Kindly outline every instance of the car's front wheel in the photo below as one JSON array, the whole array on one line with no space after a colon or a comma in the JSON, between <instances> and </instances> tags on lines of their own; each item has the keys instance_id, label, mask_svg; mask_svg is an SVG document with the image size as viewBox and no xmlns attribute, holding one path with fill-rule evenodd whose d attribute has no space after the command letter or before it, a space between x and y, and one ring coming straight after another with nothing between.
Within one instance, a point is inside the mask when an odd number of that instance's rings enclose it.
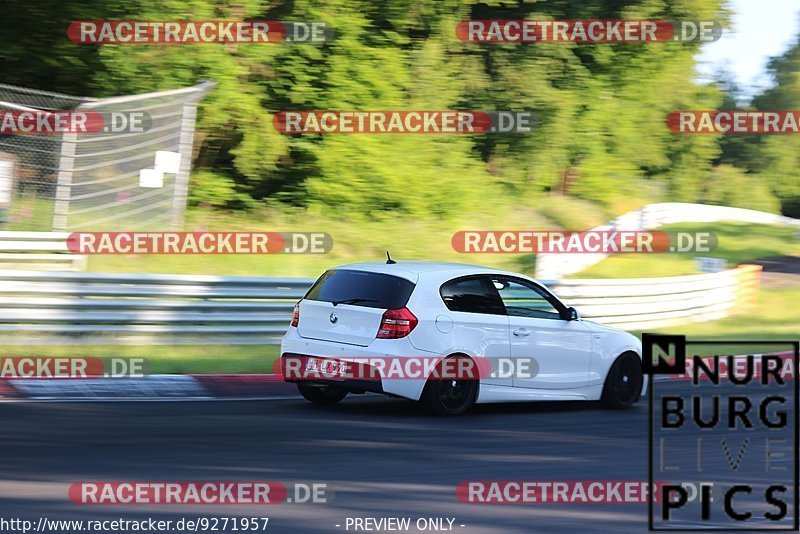
<instances>
[{"instance_id":1,"label":"car's front wheel","mask_svg":"<svg viewBox=\"0 0 800 534\"><path fill-rule=\"evenodd\" d=\"M626 408L634 404L638 399L641 393L643 385L643 372L640 358L634 353L629 352L619 356L610 369L605 382L601 400L604 406L612 408Z\"/></svg>"},{"instance_id":2,"label":"car's front wheel","mask_svg":"<svg viewBox=\"0 0 800 534\"><path fill-rule=\"evenodd\" d=\"M328 385L311 385L298 383L297 386L300 393L305 399L317 404L324 404L329 405L338 403L345 398L348 393L348 389L343 387Z\"/></svg>"},{"instance_id":3,"label":"car's front wheel","mask_svg":"<svg viewBox=\"0 0 800 534\"><path fill-rule=\"evenodd\" d=\"M420 400L427 410L439 415L461 415L470 409L475 403L478 391L478 378L463 378L459 377L452 379L439 379L431 378L427 382Z\"/></svg>"}]
</instances>

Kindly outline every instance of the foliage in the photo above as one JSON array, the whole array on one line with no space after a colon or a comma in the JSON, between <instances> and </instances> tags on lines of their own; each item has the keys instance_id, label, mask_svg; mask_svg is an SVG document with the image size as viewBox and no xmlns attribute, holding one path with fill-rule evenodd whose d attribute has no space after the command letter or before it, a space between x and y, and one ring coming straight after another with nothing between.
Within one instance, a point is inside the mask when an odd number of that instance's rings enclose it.
<instances>
[{"instance_id":1,"label":"foliage","mask_svg":"<svg viewBox=\"0 0 800 534\"><path fill-rule=\"evenodd\" d=\"M634 0L629 2L566 0L515 3L444 0L331 0L323 3L307 0L276 4L265 0L89 0L66 4L43 0L35 7L19 0L9 0L0 28L7 38L0 42L0 61L8 83L100 96L175 88L210 78L219 84L200 106L192 199L236 208L249 204L241 199L269 199L376 220L388 211L440 220L473 209L497 195L529 196L555 191L609 206L640 197L647 183L657 184L669 199L692 200L700 198L712 164L721 153L716 136L678 136L667 132L665 116L674 109L714 109L722 99L722 91L693 81L697 43L601 44L549 43L510 45L464 43L456 38L454 28L461 19L726 19L721 0ZM361 135L283 136L272 127L272 114L283 109L436 109L533 110L538 124L530 134L466 136L452 135ZM76 45L66 39L66 26L74 19L126 19L146 20L259 19L324 21L334 27L336 39L323 45L295 44L112 45L108 46ZM771 175L786 174L793 160L775 162Z\"/></svg>"},{"instance_id":2,"label":"foliage","mask_svg":"<svg viewBox=\"0 0 800 534\"><path fill-rule=\"evenodd\" d=\"M800 217L800 180L797 175L800 164L800 138L795 134L777 134L773 135L751 135L727 136L726 142L723 146L723 162L728 162L748 171L750 176L756 175L760 176L759 181L765 182L782 203L782 210L786 215ZM751 109L769 111L780 110L800 110L800 41L798 41L782 55L772 59L769 64L769 71L774 81L774 85L755 97L752 102Z\"/></svg>"},{"instance_id":3,"label":"foliage","mask_svg":"<svg viewBox=\"0 0 800 534\"><path fill-rule=\"evenodd\" d=\"M707 185L703 192L702 202L710 204L746 208L775 213L780 213L780 202L772 193L770 189L761 176L754 174L748 174L744 171L729 165L724 164L714 167L711 179L707 181Z\"/></svg>"}]
</instances>

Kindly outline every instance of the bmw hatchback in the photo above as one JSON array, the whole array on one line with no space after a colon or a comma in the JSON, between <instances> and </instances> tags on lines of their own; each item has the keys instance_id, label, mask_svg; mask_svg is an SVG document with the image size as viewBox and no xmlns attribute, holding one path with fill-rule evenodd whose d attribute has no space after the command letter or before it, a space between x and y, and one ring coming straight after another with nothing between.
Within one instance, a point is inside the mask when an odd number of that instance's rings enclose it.
<instances>
[{"instance_id":1,"label":"bmw hatchback","mask_svg":"<svg viewBox=\"0 0 800 534\"><path fill-rule=\"evenodd\" d=\"M647 383L642 373L640 340L629 333L583 319L575 309L564 304L542 283L521 274L475 266L447 263L391 260L384 262L347 264L326 271L295 306L290 326L281 343L281 365L285 381L295 382L302 396L315 403L335 404L351 393L374 392L419 401L436 414L461 415L476 403L570 400L600 401L606 406L623 409L638 401Z\"/></svg>"}]
</instances>

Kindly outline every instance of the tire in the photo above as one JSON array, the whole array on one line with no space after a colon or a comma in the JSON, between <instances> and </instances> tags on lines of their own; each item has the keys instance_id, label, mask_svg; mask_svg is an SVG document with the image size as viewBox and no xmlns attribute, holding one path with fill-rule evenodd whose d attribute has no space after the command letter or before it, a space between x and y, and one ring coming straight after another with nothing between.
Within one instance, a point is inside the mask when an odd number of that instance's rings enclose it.
<instances>
[{"instance_id":1,"label":"tire","mask_svg":"<svg viewBox=\"0 0 800 534\"><path fill-rule=\"evenodd\" d=\"M337 403L344 399L348 393L348 388L329 385L314 386L298 383L297 386L300 393L304 398L316 404L328 405L332 405Z\"/></svg>"},{"instance_id":2,"label":"tire","mask_svg":"<svg viewBox=\"0 0 800 534\"><path fill-rule=\"evenodd\" d=\"M466 412L474 405L477 398L479 381L475 379L436 379L432 378L427 381L420 400L423 406L430 412L437 415L446 415L451 416L460 415Z\"/></svg>"},{"instance_id":3,"label":"tire","mask_svg":"<svg viewBox=\"0 0 800 534\"><path fill-rule=\"evenodd\" d=\"M641 361L637 354L628 352L620 355L612 365L606 378L601 399L601 403L607 408L621 409L630 407L639 399L643 385L643 375Z\"/></svg>"}]
</instances>

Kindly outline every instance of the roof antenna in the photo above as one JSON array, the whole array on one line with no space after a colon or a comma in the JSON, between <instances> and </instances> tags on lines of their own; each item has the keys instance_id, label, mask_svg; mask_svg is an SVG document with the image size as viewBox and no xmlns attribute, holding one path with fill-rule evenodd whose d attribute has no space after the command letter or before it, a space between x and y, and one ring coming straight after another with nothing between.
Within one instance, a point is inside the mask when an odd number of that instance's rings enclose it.
<instances>
[{"instance_id":1,"label":"roof antenna","mask_svg":"<svg viewBox=\"0 0 800 534\"><path fill-rule=\"evenodd\" d=\"M389 251L387 249L386 253L387 259L386 264L396 264L397 262L395 260L391 259Z\"/></svg>"}]
</instances>

